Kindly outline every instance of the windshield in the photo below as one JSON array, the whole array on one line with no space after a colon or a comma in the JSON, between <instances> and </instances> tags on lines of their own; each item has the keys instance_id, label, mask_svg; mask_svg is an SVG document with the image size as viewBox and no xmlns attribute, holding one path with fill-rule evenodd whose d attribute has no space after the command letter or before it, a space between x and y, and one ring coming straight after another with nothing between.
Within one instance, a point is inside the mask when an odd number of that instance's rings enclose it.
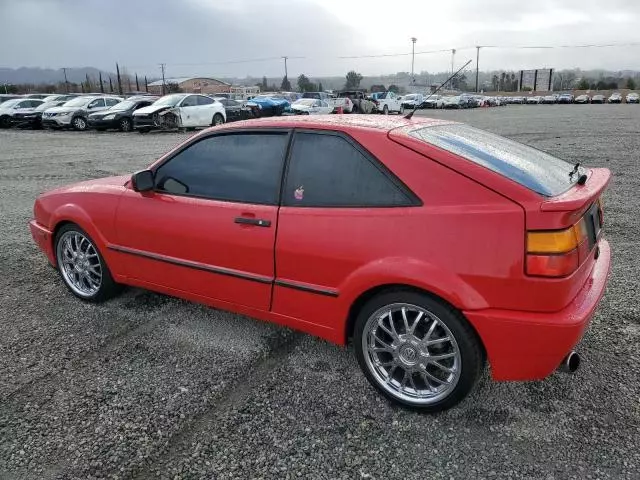
<instances>
[{"instance_id":1,"label":"windshield","mask_svg":"<svg viewBox=\"0 0 640 480\"><path fill-rule=\"evenodd\" d=\"M119 103L110 108L109 110L118 111L123 111L128 110L132 108L136 105L136 102L128 100Z\"/></svg>"},{"instance_id":2,"label":"windshield","mask_svg":"<svg viewBox=\"0 0 640 480\"><path fill-rule=\"evenodd\" d=\"M303 94L303 98L309 98L320 99L321 97L320 93L318 92L306 92Z\"/></svg>"},{"instance_id":3,"label":"windshield","mask_svg":"<svg viewBox=\"0 0 640 480\"><path fill-rule=\"evenodd\" d=\"M10 108L17 104L18 103L24 99L12 99L14 100L9 100L5 102L3 102L0 106L0 108Z\"/></svg>"},{"instance_id":4,"label":"windshield","mask_svg":"<svg viewBox=\"0 0 640 480\"><path fill-rule=\"evenodd\" d=\"M154 102L153 106L168 106L172 107L176 105L184 98L184 95L169 95L171 96L166 96L161 98L155 102Z\"/></svg>"},{"instance_id":5,"label":"windshield","mask_svg":"<svg viewBox=\"0 0 640 480\"><path fill-rule=\"evenodd\" d=\"M506 177L542 195L549 196L559 195L570 188L577 180L579 175L569 176L573 169L573 165L534 148L466 125L455 124L422 128L409 133L409 135L472 161Z\"/></svg>"},{"instance_id":6,"label":"windshield","mask_svg":"<svg viewBox=\"0 0 640 480\"><path fill-rule=\"evenodd\" d=\"M311 99L302 99L298 100L293 104L298 105L313 106L317 104L318 102L318 100L317 99L313 99L309 98Z\"/></svg>"},{"instance_id":7,"label":"windshield","mask_svg":"<svg viewBox=\"0 0 640 480\"><path fill-rule=\"evenodd\" d=\"M78 107L83 106L93 100L93 97L78 97L71 100L70 100L64 104L64 107Z\"/></svg>"},{"instance_id":8,"label":"windshield","mask_svg":"<svg viewBox=\"0 0 640 480\"><path fill-rule=\"evenodd\" d=\"M404 98L406 100L415 100L419 97L415 94L407 94L409 95L405 95Z\"/></svg>"}]
</instances>

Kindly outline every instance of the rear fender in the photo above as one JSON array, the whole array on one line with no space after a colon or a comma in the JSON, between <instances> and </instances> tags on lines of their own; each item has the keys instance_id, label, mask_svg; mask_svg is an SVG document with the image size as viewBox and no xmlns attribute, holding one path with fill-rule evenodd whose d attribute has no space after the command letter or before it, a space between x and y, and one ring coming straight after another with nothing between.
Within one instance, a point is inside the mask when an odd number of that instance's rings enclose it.
<instances>
[{"instance_id":1,"label":"rear fender","mask_svg":"<svg viewBox=\"0 0 640 480\"><path fill-rule=\"evenodd\" d=\"M360 295L374 288L386 285L406 285L426 291L443 299L460 310L473 310L487 308L489 304L476 290L456 275L427 262L412 258L394 257L375 261L359 268L346 278L339 289L341 298L347 311Z\"/></svg>"}]
</instances>

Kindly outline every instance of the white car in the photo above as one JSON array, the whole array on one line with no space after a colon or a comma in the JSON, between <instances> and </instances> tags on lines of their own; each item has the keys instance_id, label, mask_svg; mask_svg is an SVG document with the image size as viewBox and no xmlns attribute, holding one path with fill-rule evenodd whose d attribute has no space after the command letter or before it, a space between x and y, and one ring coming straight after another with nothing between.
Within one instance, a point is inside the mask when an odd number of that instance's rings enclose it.
<instances>
[{"instance_id":1,"label":"white car","mask_svg":"<svg viewBox=\"0 0 640 480\"><path fill-rule=\"evenodd\" d=\"M12 99L14 100L9 100L0 104L0 128L9 128L14 120L18 117L24 114L31 113L40 105L43 103L43 100L37 99Z\"/></svg>"},{"instance_id":2,"label":"white car","mask_svg":"<svg viewBox=\"0 0 640 480\"><path fill-rule=\"evenodd\" d=\"M170 94L162 97L148 107L141 108L133 113L134 128L144 134L153 129L163 129L186 128L207 127L213 125L220 125L226 122L226 112L223 104L209 96L197 94Z\"/></svg>"},{"instance_id":3,"label":"white car","mask_svg":"<svg viewBox=\"0 0 640 480\"><path fill-rule=\"evenodd\" d=\"M538 96L532 96L526 98L526 103L529 104L540 104L542 100L542 97Z\"/></svg>"},{"instance_id":4,"label":"white car","mask_svg":"<svg viewBox=\"0 0 640 480\"><path fill-rule=\"evenodd\" d=\"M445 97L436 94L426 95L421 108L436 108L434 109L444 108L445 104Z\"/></svg>"},{"instance_id":5,"label":"white car","mask_svg":"<svg viewBox=\"0 0 640 480\"><path fill-rule=\"evenodd\" d=\"M424 96L418 93L416 94L407 94L402 97L401 102L404 108L412 109L421 108L424 101Z\"/></svg>"},{"instance_id":6,"label":"white car","mask_svg":"<svg viewBox=\"0 0 640 480\"><path fill-rule=\"evenodd\" d=\"M121 97L111 96L81 96L68 101L61 106L49 108L42 113L42 126L56 128L73 128L77 130L86 130L88 126L87 118L89 114L107 109L119 103L123 100Z\"/></svg>"},{"instance_id":7,"label":"white car","mask_svg":"<svg viewBox=\"0 0 640 480\"><path fill-rule=\"evenodd\" d=\"M626 103L630 104L631 103L640 103L640 97L638 94L638 93L633 92L626 95Z\"/></svg>"},{"instance_id":8,"label":"white car","mask_svg":"<svg viewBox=\"0 0 640 480\"><path fill-rule=\"evenodd\" d=\"M334 107L326 101L313 98L305 98L295 101L291 106L291 110L296 114L316 115L329 114L334 111Z\"/></svg>"},{"instance_id":9,"label":"white car","mask_svg":"<svg viewBox=\"0 0 640 480\"><path fill-rule=\"evenodd\" d=\"M377 107L377 111L381 113L386 114L393 112L403 113L404 109L400 99L395 93L391 91L374 94L373 100Z\"/></svg>"},{"instance_id":10,"label":"white car","mask_svg":"<svg viewBox=\"0 0 640 480\"><path fill-rule=\"evenodd\" d=\"M622 101L622 96L620 93L616 92L615 92L611 94L612 95L608 98L608 102L611 103L621 103Z\"/></svg>"}]
</instances>

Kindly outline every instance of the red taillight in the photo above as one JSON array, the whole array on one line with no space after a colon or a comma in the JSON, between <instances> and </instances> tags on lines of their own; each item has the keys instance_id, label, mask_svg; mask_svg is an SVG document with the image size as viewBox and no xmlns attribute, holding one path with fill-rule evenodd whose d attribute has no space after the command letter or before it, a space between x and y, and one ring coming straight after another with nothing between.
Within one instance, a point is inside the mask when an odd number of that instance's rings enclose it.
<instances>
[{"instance_id":1,"label":"red taillight","mask_svg":"<svg viewBox=\"0 0 640 480\"><path fill-rule=\"evenodd\" d=\"M562 277L567 276L574 272L579 267L579 253L577 248L564 254L542 255L528 254L526 267L528 275L551 277Z\"/></svg>"}]
</instances>

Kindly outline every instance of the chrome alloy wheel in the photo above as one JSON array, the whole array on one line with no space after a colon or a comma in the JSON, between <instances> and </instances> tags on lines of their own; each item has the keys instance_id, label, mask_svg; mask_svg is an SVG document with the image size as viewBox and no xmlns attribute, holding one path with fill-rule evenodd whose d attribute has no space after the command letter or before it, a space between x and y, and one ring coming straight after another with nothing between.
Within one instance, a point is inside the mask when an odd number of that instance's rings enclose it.
<instances>
[{"instance_id":1,"label":"chrome alloy wheel","mask_svg":"<svg viewBox=\"0 0 640 480\"><path fill-rule=\"evenodd\" d=\"M448 396L454 389L461 375L461 354L457 343L452 333L445 323L432 313L419 306L405 303L398 303L383 307L372 314L367 321L362 337L362 348L367 366L379 385L391 395L407 403L422 406L437 402Z\"/></svg>"},{"instance_id":2,"label":"chrome alloy wheel","mask_svg":"<svg viewBox=\"0 0 640 480\"><path fill-rule=\"evenodd\" d=\"M94 296L100 289L102 282L102 266L96 248L87 237L76 231L67 231L62 234L57 244L56 251L57 261L62 275L65 281L76 294L82 297L88 298Z\"/></svg>"}]
</instances>

